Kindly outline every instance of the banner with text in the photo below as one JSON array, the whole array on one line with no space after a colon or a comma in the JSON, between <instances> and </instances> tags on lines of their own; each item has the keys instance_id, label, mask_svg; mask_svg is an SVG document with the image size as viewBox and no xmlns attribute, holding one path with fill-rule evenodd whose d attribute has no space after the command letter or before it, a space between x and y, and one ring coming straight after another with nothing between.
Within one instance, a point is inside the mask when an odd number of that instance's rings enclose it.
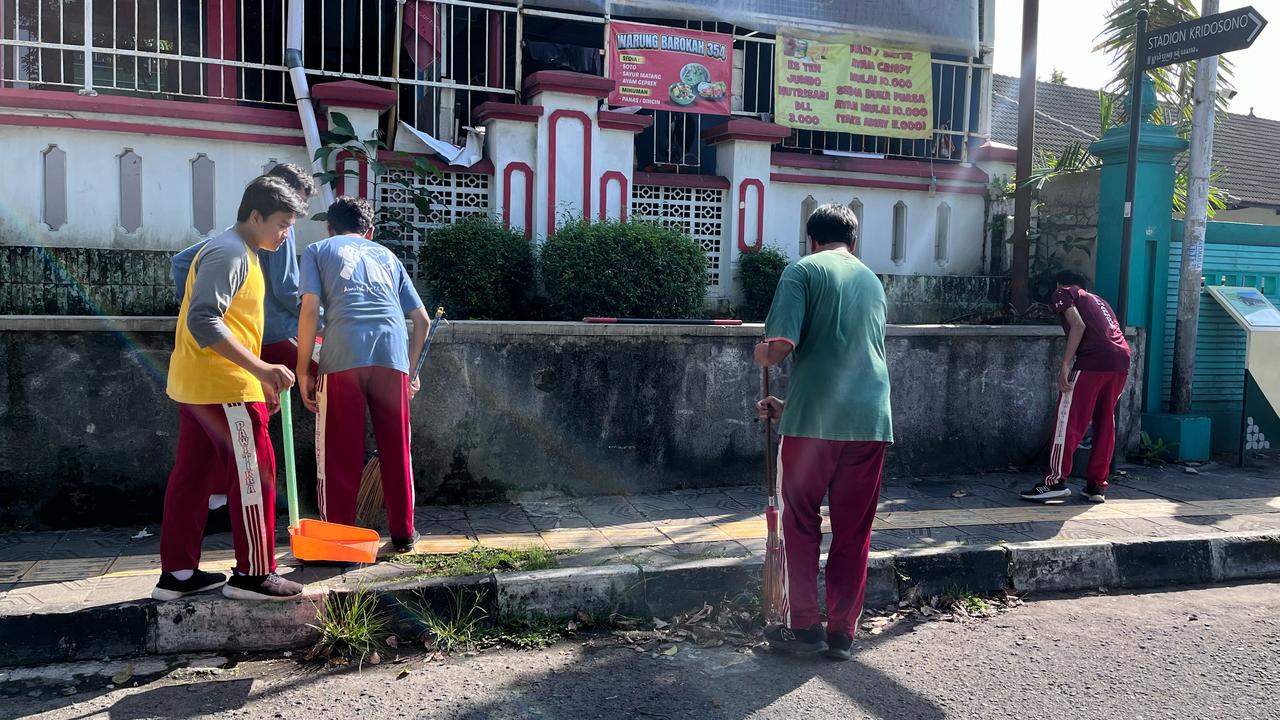
<instances>
[{"instance_id":1,"label":"banner with text","mask_svg":"<svg viewBox=\"0 0 1280 720\"><path fill-rule=\"evenodd\" d=\"M843 132L909 139L929 139L933 133L932 78L931 56L929 52L858 44L823 44L802 39L777 36L775 57L774 122L791 128Z\"/></svg>"},{"instance_id":2,"label":"banner with text","mask_svg":"<svg viewBox=\"0 0 1280 720\"><path fill-rule=\"evenodd\" d=\"M669 27L612 21L609 30L610 77L617 83L608 100L612 106L636 106L648 109L723 115L730 114L730 84L732 77L732 36Z\"/></svg>"}]
</instances>

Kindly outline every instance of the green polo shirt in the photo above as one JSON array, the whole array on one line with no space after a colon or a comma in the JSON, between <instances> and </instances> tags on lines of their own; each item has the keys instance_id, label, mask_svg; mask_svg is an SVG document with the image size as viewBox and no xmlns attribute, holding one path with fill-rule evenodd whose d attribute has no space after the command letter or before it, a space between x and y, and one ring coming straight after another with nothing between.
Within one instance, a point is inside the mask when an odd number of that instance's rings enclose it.
<instances>
[{"instance_id":1,"label":"green polo shirt","mask_svg":"<svg viewBox=\"0 0 1280 720\"><path fill-rule=\"evenodd\" d=\"M779 430L781 435L843 441L893 441L889 378L885 353L886 299L880 279L855 256L837 251L822 251L806 257L786 268L779 283L766 323L766 339L782 339L794 344L788 394Z\"/></svg>"}]
</instances>

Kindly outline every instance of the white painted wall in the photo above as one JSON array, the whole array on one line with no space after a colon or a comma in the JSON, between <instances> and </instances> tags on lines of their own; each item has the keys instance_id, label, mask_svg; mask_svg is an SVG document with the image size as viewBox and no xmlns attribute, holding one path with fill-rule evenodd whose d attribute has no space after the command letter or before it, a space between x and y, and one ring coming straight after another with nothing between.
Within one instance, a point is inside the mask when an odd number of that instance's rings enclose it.
<instances>
[{"instance_id":1,"label":"white painted wall","mask_svg":"<svg viewBox=\"0 0 1280 720\"><path fill-rule=\"evenodd\" d=\"M560 109L584 112L590 120L585 131L592 134L592 155L599 153L598 131L595 120L598 102L595 98L551 91L539 93L530 100L545 107L537 127L537 161L534 165L537 181L534 207L536 237L543 238L546 234L550 168L549 157L549 132L553 114ZM563 217L580 217L591 209L582 207L583 188L584 128L580 121L571 117L560 117L557 121L556 192L553 213L559 225L563 225ZM588 182L598 185L599 163L593 160L592 172ZM590 189L591 201L595 203L596 189L594 184Z\"/></svg>"},{"instance_id":2,"label":"white painted wall","mask_svg":"<svg viewBox=\"0 0 1280 720\"><path fill-rule=\"evenodd\" d=\"M806 198L812 196L817 204L838 203L847 205L856 198L863 203L860 257L873 271L883 274L967 275L981 273L982 240L985 200L981 195L936 192L932 197L927 192L827 185L808 185L774 182L769 185L766 209L766 244L774 245L793 258L800 257L800 239L804 218L801 210ZM891 256L893 207L899 200L906 203L908 215L904 262L895 264ZM935 262L935 243L939 205L945 202L951 206L948 262L942 265Z\"/></svg>"},{"instance_id":3,"label":"white painted wall","mask_svg":"<svg viewBox=\"0 0 1280 720\"><path fill-rule=\"evenodd\" d=\"M502 219L504 210L503 199L505 195L510 198L509 220L512 228L523 230L532 220L535 238L537 231L537 182L522 172L516 172L511 177L511 188L508 195L505 190L507 180L505 170L509 164L517 162L528 165L536 177L538 170L538 157L537 148L538 124L504 119L492 119L485 124L485 156L494 164L494 179L490 186L491 207L495 218ZM535 202L530 220L526 218L526 193L533 193Z\"/></svg>"},{"instance_id":4,"label":"white painted wall","mask_svg":"<svg viewBox=\"0 0 1280 720\"><path fill-rule=\"evenodd\" d=\"M40 244L45 246L158 250L179 250L200 238L193 226L191 160L202 152L215 162L215 206L217 229L233 224L243 189L271 161L307 164L307 150L300 146L40 126L39 113L33 113L31 126L0 126L0 217L0 244ZM43 183L42 151L54 143L66 153L68 223L54 232L41 222ZM142 227L132 235L119 228L119 176L117 158L128 147L142 157ZM200 127L248 133L294 135L298 130L218 123L202 123L162 118L149 118L144 121L154 127ZM300 242L320 238L325 234L321 223L301 221L297 229ZM97 115L102 119L138 123L137 116ZM319 212L318 201L313 203L312 212Z\"/></svg>"}]
</instances>

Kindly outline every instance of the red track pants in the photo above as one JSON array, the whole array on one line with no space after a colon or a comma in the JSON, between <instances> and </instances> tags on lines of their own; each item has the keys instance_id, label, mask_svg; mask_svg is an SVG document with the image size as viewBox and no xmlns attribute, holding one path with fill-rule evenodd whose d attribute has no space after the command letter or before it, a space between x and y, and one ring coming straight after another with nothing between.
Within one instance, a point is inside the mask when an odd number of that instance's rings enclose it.
<instances>
[{"instance_id":1,"label":"red track pants","mask_svg":"<svg viewBox=\"0 0 1280 720\"><path fill-rule=\"evenodd\" d=\"M836 441L783 436L778 449L779 528L783 549L783 620L790 628L805 629L820 621L817 580L822 535L820 510L824 496L829 496L832 537L826 568L827 631L854 633L864 600L870 537L878 501L886 442Z\"/></svg>"},{"instance_id":2,"label":"red track pants","mask_svg":"<svg viewBox=\"0 0 1280 720\"><path fill-rule=\"evenodd\" d=\"M1093 425L1093 441L1087 473L1087 482L1103 489L1107 488L1111 462L1115 446L1115 409L1127 381L1128 372L1073 371L1072 376L1074 383L1072 389L1061 395L1057 410L1055 430L1046 481L1055 485L1071 475L1073 456L1089 426Z\"/></svg>"},{"instance_id":3,"label":"red track pants","mask_svg":"<svg viewBox=\"0 0 1280 720\"><path fill-rule=\"evenodd\" d=\"M208 501L211 494L228 494L228 499L237 572L249 575L263 575L274 572L275 457L267 432L268 414L264 402L214 405L181 404L177 456L166 487L161 535L161 568L167 572L198 568L201 543L208 514Z\"/></svg>"},{"instance_id":4,"label":"red track pants","mask_svg":"<svg viewBox=\"0 0 1280 720\"><path fill-rule=\"evenodd\" d=\"M354 525L358 492L365 462L365 409L369 409L378 450L382 484L390 534L399 538L411 537L414 530L414 492L410 450L410 423L407 373L383 367L362 367L320 376L317 389L318 414L316 422L317 494L320 512L324 521Z\"/></svg>"}]
</instances>

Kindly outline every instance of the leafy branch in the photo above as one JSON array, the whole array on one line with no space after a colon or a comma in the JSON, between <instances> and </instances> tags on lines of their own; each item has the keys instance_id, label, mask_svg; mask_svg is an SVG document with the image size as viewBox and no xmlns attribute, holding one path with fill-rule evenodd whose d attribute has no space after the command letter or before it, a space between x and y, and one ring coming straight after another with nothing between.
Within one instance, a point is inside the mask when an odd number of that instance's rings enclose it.
<instances>
[{"instance_id":1,"label":"leafy branch","mask_svg":"<svg viewBox=\"0 0 1280 720\"><path fill-rule=\"evenodd\" d=\"M339 181L347 177L360 178L362 171L347 166L347 160L364 167L374 183L374 197L381 197L385 185L402 192L423 218L430 216L439 205L438 197L428 189L429 181L443 177L443 173L425 157L391 150L376 129L368 138L360 139L346 114L331 113L332 125L321 136L322 145L316 150L314 158L327 168L337 168L315 173L316 181L337 188ZM387 245L402 245L405 238L422 230L399 208L377 206L375 239ZM311 219L322 221L327 219L327 213L320 212Z\"/></svg>"}]
</instances>

